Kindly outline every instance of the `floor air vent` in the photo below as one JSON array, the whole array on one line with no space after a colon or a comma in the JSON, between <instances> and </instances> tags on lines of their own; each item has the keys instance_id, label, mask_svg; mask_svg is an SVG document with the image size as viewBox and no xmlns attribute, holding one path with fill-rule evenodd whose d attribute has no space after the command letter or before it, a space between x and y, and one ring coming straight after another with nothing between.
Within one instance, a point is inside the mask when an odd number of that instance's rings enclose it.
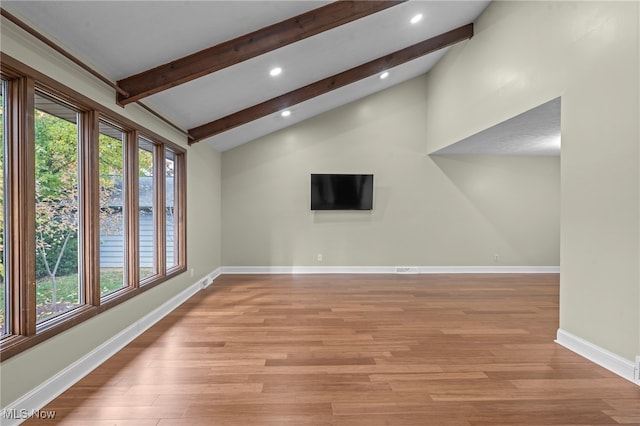
<instances>
[{"instance_id":1,"label":"floor air vent","mask_svg":"<svg viewBox=\"0 0 640 426\"><path fill-rule=\"evenodd\" d=\"M418 274L419 272L419 268L417 267L396 267L395 269L396 273L401 274Z\"/></svg>"}]
</instances>

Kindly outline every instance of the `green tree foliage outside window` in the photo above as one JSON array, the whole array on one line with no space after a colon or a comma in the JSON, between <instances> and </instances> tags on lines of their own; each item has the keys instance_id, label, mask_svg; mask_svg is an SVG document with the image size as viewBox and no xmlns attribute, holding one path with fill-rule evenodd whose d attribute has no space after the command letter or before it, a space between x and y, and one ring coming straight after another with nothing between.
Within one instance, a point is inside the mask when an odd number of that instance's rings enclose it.
<instances>
[{"instance_id":1,"label":"green tree foliage outside window","mask_svg":"<svg viewBox=\"0 0 640 426\"><path fill-rule=\"evenodd\" d=\"M36 280L37 320L40 321L73 308L81 302L78 281L78 224L79 220L78 155L78 134L76 114L71 113L76 122L69 121L39 110L35 110L36 208ZM71 280L63 280L61 292L58 292L58 277L74 276Z\"/></svg>"}]
</instances>

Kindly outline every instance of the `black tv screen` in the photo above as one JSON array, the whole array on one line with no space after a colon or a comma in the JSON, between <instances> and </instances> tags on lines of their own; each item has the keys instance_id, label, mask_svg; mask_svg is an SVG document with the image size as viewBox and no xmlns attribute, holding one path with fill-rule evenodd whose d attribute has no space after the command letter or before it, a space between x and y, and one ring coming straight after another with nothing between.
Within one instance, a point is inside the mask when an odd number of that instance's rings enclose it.
<instances>
[{"instance_id":1,"label":"black tv screen","mask_svg":"<svg viewBox=\"0 0 640 426\"><path fill-rule=\"evenodd\" d=\"M311 174L311 210L371 210L373 206L373 174Z\"/></svg>"}]
</instances>

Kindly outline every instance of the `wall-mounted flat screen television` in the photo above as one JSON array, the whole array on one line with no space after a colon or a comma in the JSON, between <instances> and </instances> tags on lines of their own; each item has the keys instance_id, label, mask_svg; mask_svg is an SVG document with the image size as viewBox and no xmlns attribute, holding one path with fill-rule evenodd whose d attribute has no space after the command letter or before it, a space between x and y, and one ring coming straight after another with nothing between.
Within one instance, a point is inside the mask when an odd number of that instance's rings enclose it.
<instances>
[{"instance_id":1,"label":"wall-mounted flat screen television","mask_svg":"<svg viewBox=\"0 0 640 426\"><path fill-rule=\"evenodd\" d=\"M373 206L373 174L311 174L311 210L372 210Z\"/></svg>"}]
</instances>

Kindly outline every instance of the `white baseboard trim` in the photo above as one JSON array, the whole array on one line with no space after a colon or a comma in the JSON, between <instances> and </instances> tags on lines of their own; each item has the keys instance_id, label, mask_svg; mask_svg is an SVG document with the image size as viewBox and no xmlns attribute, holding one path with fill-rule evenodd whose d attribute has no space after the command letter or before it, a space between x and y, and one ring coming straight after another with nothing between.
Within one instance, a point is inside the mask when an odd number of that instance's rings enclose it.
<instances>
[{"instance_id":1,"label":"white baseboard trim","mask_svg":"<svg viewBox=\"0 0 640 426\"><path fill-rule=\"evenodd\" d=\"M336 266L331 266L327 267L323 266L227 266L221 268L223 274L359 274L357 273L373 274L394 273L394 268L390 267L370 267Z\"/></svg>"},{"instance_id":2,"label":"white baseboard trim","mask_svg":"<svg viewBox=\"0 0 640 426\"><path fill-rule=\"evenodd\" d=\"M558 329L557 334L556 342L562 346L593 362L598 365L640 386L640 380L636 379L634 364L631 360L626 359L562 329Z\"/></svg>"},{"instance_id":3,"label":"white baseboard trim","mask_svg":"<svg viewBox=\"0 0 640 426\"><path fill-rule=\"evenodd\" d=\"M485 274L498 273L560 273L560 266L226 266L221 268L221 274L392 274L396 273L403 274L446 274L469 273L481 273Z\"/></svg>"},{"instance_id":4,"label":"white baseboard trim","mask_svg":"<svg viewBox=\"0 0 640 426\"><path fill-rule=\"evenodd\" d=\"M220 275L220 268L218 268L157 308L117 334L78 360L56 374L49 379L5 407L0 412L0 424L8 426L18 425L27 419L13 417L25 417L37 412L43 407L92 371L120 350L203 288L211 284L211 281Z\"/></svg>"},{"instance_id":5,"label":"white baseboard trim","mask_svg":"<svg viewBox=\"0 0 640 426\"><path fill-rule=\"evenodd\" d=\"M548 273L560 273L560 266L441 266L426 266L424 267L420 267L420 273L427 274L454 274L463 273L484 274L482 273L491 274L497 273L530 274L539 273L543 274Z\"/></svg>"}]
</instances>

